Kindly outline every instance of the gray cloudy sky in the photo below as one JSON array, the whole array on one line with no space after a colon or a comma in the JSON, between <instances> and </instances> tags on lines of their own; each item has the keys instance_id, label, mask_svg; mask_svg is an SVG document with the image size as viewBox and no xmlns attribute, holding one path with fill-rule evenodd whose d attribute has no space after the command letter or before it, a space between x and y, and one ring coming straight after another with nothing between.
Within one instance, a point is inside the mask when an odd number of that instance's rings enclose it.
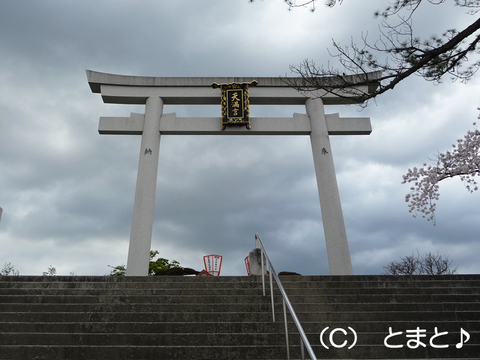
<instances>
[{"instance_id":1,"label":"gray cloudy sky","mask_svg":"<svg viewBox=\"0 0 480 360\"><path fill-rule=\"evenodd\" d=\"M315 14L304 9L288 10L281 0L193 1L4 1L0 6L0 206L4 210L0 225L0 266L9 261L23 274L40 274L53 264L59 274L100 275L109 273L108 265L126 264L140 142L140 136L99 135L97 131L99 116L128 116L131 111L144 112L143 107L103 104L100 95L91 93L84 70L130 75L159 76L233 76L272 77L290 75L289 66L309 57L319 64L335 61L327 55L333 38L341 44L360 39L362 31L375 39L378 23L371 14L386 3L380 0L347 1L331 10L319 3ZM162 136L152 246L161 256L199 270L203 269L203 255L214 253L224 255L222 275L246 275L243 259L254 246L254 233L259 232L278 271L286 270L307 274L329 274L309 137ZM326 107L327 113L339 112L341 116L371 116L373 131L370 136L332 136L332 147L355 274L380 274L387 263L418 250L450 255L461 273L480 273L480 222L479 193L469 194L458 179L441 184L436 227L424 220L412 218L404 199L409 187L400 183L408 167L419 166L440 151L445 151L468 130L472 129L480 107L480 76L466 85L447 81L437 87L418 78L409 79L362 111L356 106ZM473 18L447 5L428 7L418 17L420 35L466 24ZM174 107L166 105L164 113L175 112L180 116L219 116L219 106ZM291 116L293 112L305 113L304 107L253 107L251 116Z\"/></svg>"}]
</instances>

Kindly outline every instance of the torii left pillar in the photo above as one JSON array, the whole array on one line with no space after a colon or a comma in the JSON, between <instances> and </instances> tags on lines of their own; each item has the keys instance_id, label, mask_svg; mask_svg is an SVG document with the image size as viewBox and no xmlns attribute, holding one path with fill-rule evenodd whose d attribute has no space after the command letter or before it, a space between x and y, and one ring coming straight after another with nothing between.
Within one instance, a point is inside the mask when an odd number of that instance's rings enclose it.
<instances>
[{"instance_id":1,"label":"torii left pillar","mask_svg":"<svg viewBox=\"0 0 480 360\"><path fill-rule=\"evenodd\" d=\"M139 163L137 178L133 213L129 248L127 264L127 276L145 276L148 272L149 260L154 216L155 198L159 156L160 144L160 121L163 111L163 101L160 97L152 96L146 100L145 117L141 143Z\"/></svg>"}]
</instances>

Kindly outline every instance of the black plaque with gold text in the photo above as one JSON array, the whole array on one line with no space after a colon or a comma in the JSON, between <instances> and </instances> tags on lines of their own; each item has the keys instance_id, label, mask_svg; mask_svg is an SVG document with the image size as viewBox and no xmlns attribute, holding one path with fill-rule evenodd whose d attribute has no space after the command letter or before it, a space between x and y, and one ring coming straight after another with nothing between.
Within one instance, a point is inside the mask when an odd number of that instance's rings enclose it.
<instances>
[{"instance_id":1,"label":"black plaque with gold text","mask_svg":"<svg viewBox=\"0 0 480 360\"><path fill-rule=\"evenodd\" d=\"M212 88L221 88L221 95L222 117L221 129L225 131L227 124L228 126L235 125L245 125L247 129L251 129L249 107L249 99L248 90L249 86L255 86L259 83L256 80L248 83L238 83L222 84L212 83Z\"/></svg>"}]
</instances>

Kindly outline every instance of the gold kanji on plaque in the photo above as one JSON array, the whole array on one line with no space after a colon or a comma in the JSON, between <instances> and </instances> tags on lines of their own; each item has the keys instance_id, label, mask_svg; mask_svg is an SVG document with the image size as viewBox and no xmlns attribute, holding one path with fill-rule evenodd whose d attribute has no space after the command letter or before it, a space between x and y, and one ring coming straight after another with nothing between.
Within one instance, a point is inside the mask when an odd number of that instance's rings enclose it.
<instances>
[{"instance_id":1,"label":"gold kanji on plaque","mask_svg":"<svg viewBox=\"0 0 480 360\"><path fill-rule=\"evenodd\" d=\"M249 97L248 90L249 86L255 86L259 83L255 80L250 82L222 84L212 83L212 88L221 88L221 95L222 117L221 129L225 130L227 125L246 125L246 129L251 129L249 107Z\"/></svg>"}]
</instances>

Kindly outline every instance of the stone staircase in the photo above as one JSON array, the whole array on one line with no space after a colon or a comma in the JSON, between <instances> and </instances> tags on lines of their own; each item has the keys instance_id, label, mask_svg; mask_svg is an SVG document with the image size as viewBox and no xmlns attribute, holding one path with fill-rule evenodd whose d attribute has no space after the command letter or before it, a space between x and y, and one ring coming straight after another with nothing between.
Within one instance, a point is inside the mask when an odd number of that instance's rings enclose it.
<instances>
[{"instance_id":1,"label":"stone staircase","mask_svg":"<svg viewBox=\"0 0 480 360\"><path fill-rule=\"evenodd\" d=\"M480 359L480 275L442 275L440 276L308 276L281 276L281 280L318 359ZM455 345L460 342L461 328L470 334L470 339L460 349ZM449 332L432 340L434 346L449 346L446 348L431 347L430 340L435 333L435 326L438 334ZM332 339L338 347L346 341L345 347L335 348L330 342L330 333L335 329L343 329L334 331ZM390 326L392 334L400 333L387 339L388 346L403 346L396 348L385 347L384 340L390 333ZM299 357L299 346L293 346L291 352L293 357ZM417 333L426 336L418 338L426 347L415 341ZM328 349L321 345L320 335L327 326L322 338ZM356 344L352 348L348 349L354 342L353 330L357 336ZM292 339L298 343L298 335L289 334ZM294 333L295 329L290 325L290 332Z\"/></svg>"},{"instance_id":2,"label":"stone staircase","mask_svg":"<svg viewBox=\"0 0 480 360\"><path fill-rule=\"evenodd\" d=\"M67 359L136 360L161 359L286 359L285 340L281 300L275 291L277 323L272 323L269 297L262 297L261 283L258 277L184 277L176 276L154 277L61 277L9 276L0 278L0 360ZM282 282L313 347L318 359L480 359L480 276L470 275L402 277L378 276L281 276ZM299 336L290 320L289 331L291 359L300 359ZM418 329L425 347L413 348L415 338L407 337L407 330ZM455 345L460 342L460 329L467 331L471 338L459 350ZM383 344L391 326L394 335L388 339L388 346L403 346L390 349ZM429 342L436 328L439 335L433 340L433 345L448 348L433 348ZM347 349L354 342L353 330L358 337L354 347ZM322 339L328 350L319 341L323 331ZM345 342L345 347L335 348Z\"/></svg>"},{"instance_id":3,"label":"stone staircase","mask_svg":"<svg viewBox=\"0 0 480 360\"><path fill-rule=\"evenodd\" d=\"M259 278L245 277L187 277L175 276L153 277L39 277L9 276L0 278L0 359L69 359L73 360L97 359L102 360L145 359L286 359L285 339L281 324L272 324L269 297L263 297Z\"/></svg>"}]
</instances>

